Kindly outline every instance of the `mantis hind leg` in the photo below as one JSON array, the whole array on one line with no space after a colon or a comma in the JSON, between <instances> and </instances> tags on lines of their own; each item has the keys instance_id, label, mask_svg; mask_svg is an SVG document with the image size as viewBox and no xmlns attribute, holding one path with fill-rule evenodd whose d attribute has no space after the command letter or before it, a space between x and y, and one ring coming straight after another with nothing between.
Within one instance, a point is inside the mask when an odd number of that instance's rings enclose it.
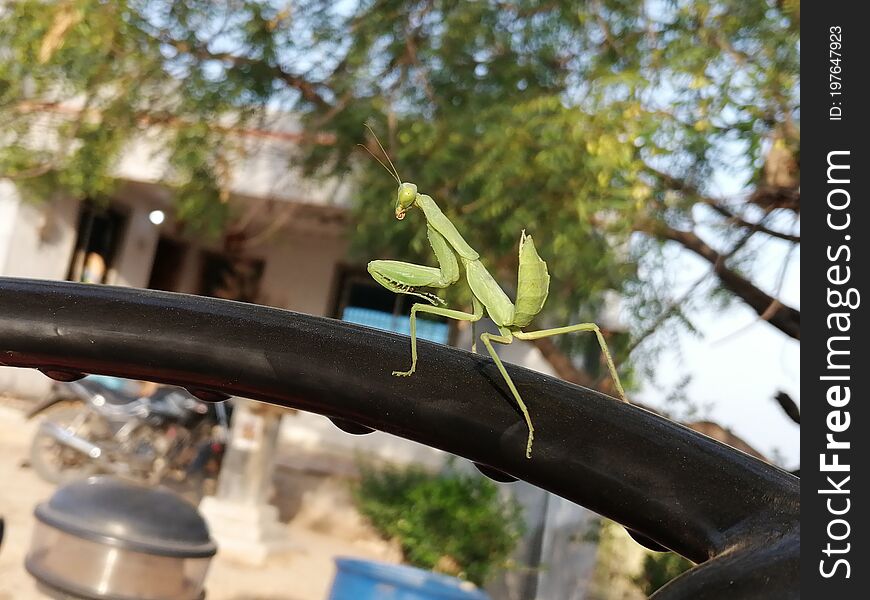
<instances>
[{"instance_id":1,"label":"mantis hind leg","mask_svg":"<svg viewBox=\"0 0 870 600\"><path fill-rule=\"evenodd\" d=\"M412 307L410 317L410 328L412 365L408 371L395 371L391 374L395 376L410 376L415 372L417 360L416 327L416 313L421 312L433 314L446 317L457 320L474 322L479 320L483 314L482 305L475 301L474 306L474 313L469 313L450 309L442 308L420 303L415 303Z\"/></svg>"},{"instance_id":2,"label":"mantis hind leg","mask_svg":"<svg viewBox=\"0 0 870 600\"><path fill-rule=\"evenodd\" d=\"M494 341L503 344L510 344L513 338L511 332L501 328L501 335L495 335L488 333L481 334L480 338L494 361L498 369L509 388L524 416L528 429L526 457L530 459L534 435L534 429L529 412L515 385L493 347L491 342Z\"/></svg>"},{"instance_id":3,"label":"mantis hind leg","mask_svg":"<svg viewBox=\"0 0 870 600\"><path fill-rule=\"evenodd\" d=\"M526 340L532 340L569 333L581 331L594 331L606 361L607 366L620 398L623 402L628 402L608 347L600 329L595 323L583 323L574 325L563 327L532 332L520 332L516 331L512 334L519 339Z\"/></svg>"}]
</instances>

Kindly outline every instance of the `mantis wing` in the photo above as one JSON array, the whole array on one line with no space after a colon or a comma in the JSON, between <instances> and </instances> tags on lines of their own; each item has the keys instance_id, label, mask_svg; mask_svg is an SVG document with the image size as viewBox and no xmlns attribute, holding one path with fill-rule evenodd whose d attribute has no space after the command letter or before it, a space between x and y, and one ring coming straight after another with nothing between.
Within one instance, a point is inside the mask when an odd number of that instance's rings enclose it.
<instances>
[{"instance_id":1,"label":"mantis wing","mask_svg":"<svg viewBox=\"0 0 870 600\"><path fill-rule=\"evenodd\" d=\"M519 246L519 263L517 292L513 322L515 326L521 328L527 326L542 309L548 295L550 279L546 264L537 253L531 236L527 236L523 230Z\"/></svg>"}]
</instances>

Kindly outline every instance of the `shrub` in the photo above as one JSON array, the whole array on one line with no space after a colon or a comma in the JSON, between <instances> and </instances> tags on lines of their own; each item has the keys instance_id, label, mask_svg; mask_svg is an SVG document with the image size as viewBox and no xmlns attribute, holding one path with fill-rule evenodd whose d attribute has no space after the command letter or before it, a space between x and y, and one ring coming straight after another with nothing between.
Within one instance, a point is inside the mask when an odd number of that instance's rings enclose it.
<instances>
[{"instance_id":1,"label":"shrub","mask_svg":"<svg viewBox=\"0 0 870 600\"><path fill-rule=\"evenodd\" d=\"M355 497L361 511L382 535L398 541L407 563L420 567L460 577L481 586L494 568L504 565L522 534L523 526L520 507L515 501L502 499L496 484L476 474L463 474L452 471L437 475L418 467L404 468L390 467L378 469L363 466L361 481L355 491Z\"/></svg>"},{"instance_id":2,"label":"shrub","mask_svg":"<svg viewBox=\"0 0 870 600\"><path fill-rule=\"evenodd\" d=\"M694 566L692 562L673 552L649 554L645 557L642 570L635 582L646 595L650 595L664 585L685 571Z\"/></svg>"}]
</instances>

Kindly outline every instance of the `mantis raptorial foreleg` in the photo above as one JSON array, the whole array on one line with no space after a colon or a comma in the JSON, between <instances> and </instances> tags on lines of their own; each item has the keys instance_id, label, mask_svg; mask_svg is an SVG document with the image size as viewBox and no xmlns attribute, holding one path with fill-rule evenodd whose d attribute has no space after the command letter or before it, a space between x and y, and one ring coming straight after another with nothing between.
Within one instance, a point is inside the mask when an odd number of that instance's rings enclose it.
<instances>
[{"instance_id":1,"label":"mantis raptorial foreleg","mask_svg":"<svg viewBox=\"0 0 870 600\"><path fill-rule=\"evenodd\" d=\"M460 273L458 262L447 241L434 229L429 227L427 232L431 247L435 253L439 268L392 260L377 260L369 262L368 271L375 280L390 291L412 295L422 298L433 304L445 304L444 300L430 293L418 289L422 287L443 288L451 286L458 280Z\"/></svg>"},{"instance_id":2,"label":"mantis raptorial foreleg","mask_svg":"<svg viewBox=\"0 0 870 600\"><path fill-rule=\"evenodd\" d=\"M531 456L531 452L534 436L534 429L529 412L516 387L492 345L491 341L507 345L513 341L513 334L508 330L504 328L500 328L501 335L496 335L488 333L481 334L480 338L494 361L500 373L507 384L519 407L523 414L528 428L528 432L526 454L527 458Z\"/></svg>"},{"instance_id":3,"label":"mantis raptorial foreleg","mask_svg":"<svg viewBox=\"0 0 870 600\"><path fill-rule=\"evenodd\" d=\"M412 362L410 370L406 371L393 371L393 376L409 376L415 372L417 360L416 327L416 312L424 312L457 320L474 322L481 319L483 314L483 308L481 304L475 300L474 303L474 313L470 313L449 309L432 306L420 303L416 303L411 307L410 322L411 350Z\"/></svg>"},{"instance_id":4,"label":"mantis raptorial foreleg","mask_svg":"<svg viewBox=\"0 0 870 600\"><path fill-rule=\"evenodd\" d=\"M516 338L523 340L534 340L564 334L581 331L592 331L595 333L611 376L619 396L624 402L628 402L609 350L600 328L595 323L583 323L564 327L528 332L515 331L513 334Z\"/></svg>"}]
</instances>

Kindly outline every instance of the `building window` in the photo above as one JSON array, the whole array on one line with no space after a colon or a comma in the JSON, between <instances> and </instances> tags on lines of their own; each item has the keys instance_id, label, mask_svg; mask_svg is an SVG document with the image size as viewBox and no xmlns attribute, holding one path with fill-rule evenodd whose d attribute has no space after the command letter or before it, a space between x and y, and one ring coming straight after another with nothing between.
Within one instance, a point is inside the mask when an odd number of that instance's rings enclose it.
<instances>
[{"instance_id":1,"label":"building window","mask_svg":"<svg viewBox=\"0 0 870 600\"><path fill-rule=\"evenodd\" d=\"M104 208L96 206L90 202L86 201L81 204L76 242L67 276L70 281L93 283L107 283L107 279L118 251L127 220L124 214L112 208Z\"/></svg>"},{"instance_id":2,"label":"building window","mask_svg":"<svg viewBox=\"0 0 870 600\"><path fill-rule=\"evenodd\" d=\"M345 272L340 275L340 284L335 312L336 317L349 322L406 335L410 335L409 315L411 307L418 299L414 296L393 293L374 282L368 274L354 270ZM417 324L417 334L418 338L444 344L449 342L450 328L446 319L432 319L430 314L422 318L418 313Z\"/></svg>"}]
</instances>

